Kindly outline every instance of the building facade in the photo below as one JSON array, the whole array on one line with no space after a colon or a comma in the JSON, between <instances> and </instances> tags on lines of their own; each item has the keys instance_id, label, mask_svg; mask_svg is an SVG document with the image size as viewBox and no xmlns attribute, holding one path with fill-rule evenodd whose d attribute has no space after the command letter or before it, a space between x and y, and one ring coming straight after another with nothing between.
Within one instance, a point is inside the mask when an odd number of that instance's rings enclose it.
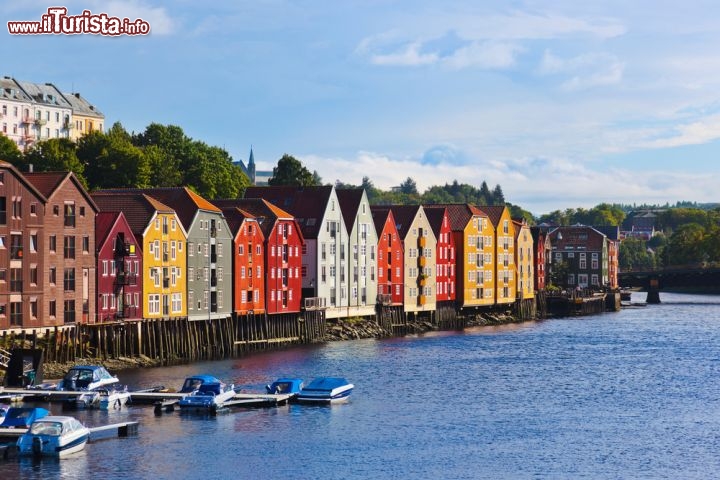
<instances>
[{"instance_id":1,"label":"building facade","mask_svg":"<svg viewBox=\"0 0 720 480\"><path fill-rule=\"evenodd\" d=\"M142 312L142 281L143 275L142 252L123 213L119 212L99 212L96 217L95 235L97 248L96 284L97 296L96 316L93 321L97 323L121 320L137 320L141 318Z\"/></svg>"},{"instance_id":2,"label":"building facade","mask_svg":"<svg viewBox=\"0 0 720 480\"><path fill-rule=\"evenodd\" d=\"M376 273L377 265L376 251L378 243L378 239L369 203L364 189L340 189L336 192L348 236L348 250L347 275L349 287L349 302L346 316L375 316L375 307L377 299L377 288L378 282Z\"/></svg>"},{"instance_id":3,"label":"building facade","mask_svg":"<svg viewBox=\"0 0 720 480\"><path fill-rule=\"evenodd\" d=\"M372 207L371 211L376 230L378 234L378 246L377 250L378 260L378 269L377 273L378 281L378 303L385 305L402 305L404 301L404 263L403 244L398 232L392 211L388 208Z\"/></svg>"}]
</instances>

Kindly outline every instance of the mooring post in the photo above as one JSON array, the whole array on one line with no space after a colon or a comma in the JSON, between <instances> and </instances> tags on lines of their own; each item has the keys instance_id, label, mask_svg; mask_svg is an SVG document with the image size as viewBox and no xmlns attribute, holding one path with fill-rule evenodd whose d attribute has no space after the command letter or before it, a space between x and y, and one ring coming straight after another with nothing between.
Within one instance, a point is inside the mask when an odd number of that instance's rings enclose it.
<instances>
[{"instance_id":1,"label":"mooring post","mask_svg":"<svg viewBox=\"0 0 720 480\"><path fill-rule=\"evenodd\" d=\"M659 291L659 279L656 275L648 278L647 296L646 301L647 304L661 304L660 298Z\"/></svg>"}]
</instances>

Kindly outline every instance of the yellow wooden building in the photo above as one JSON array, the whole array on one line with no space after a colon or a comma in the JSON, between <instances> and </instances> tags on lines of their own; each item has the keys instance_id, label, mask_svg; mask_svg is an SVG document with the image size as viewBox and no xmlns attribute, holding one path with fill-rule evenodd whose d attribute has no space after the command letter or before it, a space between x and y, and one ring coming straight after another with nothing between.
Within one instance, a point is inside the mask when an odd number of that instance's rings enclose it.
<instances>
[{"instance_id":1,"label":"yellow wooden building","mask_svg":"<svg viewBox=\"0 0 720 480\"><path fill-rule=\"evenodd\" d=\"M493 249L494 256L493 261L494 270L493 275L495 298L495 303L499 305L515 303L516 294L515 234L515 230L509 209L505 206L479 206L478 208L486 213L494 228Z\"/></svg>"},{"instance_id":2,"label":"yellow wooden building","mask_svg":"<svg viewBox=\"0 0 720 480\"><path fill-rule=\"evenodd\" d=\"M534 257L533 240L530 229L526 222L522 222L513 220L513 224L515 231L515 255L517 295L518 299L529 299L535 297L534 283Z\"/></svg>"}]
</instances>

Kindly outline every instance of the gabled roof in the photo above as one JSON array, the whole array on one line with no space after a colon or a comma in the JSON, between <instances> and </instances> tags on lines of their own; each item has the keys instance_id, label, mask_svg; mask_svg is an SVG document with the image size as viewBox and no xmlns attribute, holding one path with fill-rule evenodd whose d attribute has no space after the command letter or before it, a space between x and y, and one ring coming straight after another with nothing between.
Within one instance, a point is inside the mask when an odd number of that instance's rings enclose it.
<instances>
[{"instance_id":1,"label":"gabled roof","mask_svg":"<svg viewBox=\"0 0 720 480\"><path fill-rule=\"evenodd\" d=\"M155 188L135 189L131 188L123 189L116 189L98 190L99 194L107 192L112 193L116 192L139 193L146 194L156 199L175 210L176 213L186 231L189 230L198 210L202 210L217 213L221 213L220 209L202 197L186 187L168 187L164 188Z\"/></svg>"},{"instance_id":2,"label":"gabled roof","mask_svg":"<svg viewBox=\"0 0 720 480\"><path fill-rule=\"evenodd\" d=\"M378 207L371 206L371 212L376 231L379 238L384 228L388 217L390 215L394 226L394 217L392 216L392 212L389 208L385 208L381 206L376 206Z\"/></svg>"},{"instance_id":3,"label":"gabled roof","mask_svg":"<svg viewBox=\"0 0 720 480\"><path fill-rule=\"evenodd\" d=\"M18 180L21 183L30 191L40 199L43 203L47 203L47 198L34 184L29 181L23 173L22 173L13 165L11 163L0 160L0 167L9 170Z\"/></svg>"},{"instance_id":4,"label":"gabled roof","mask_svg":"<svg viewBox=\"0 0 720 480\"><path fill-rule=\"evenodd\" d=\"M601 232L592 227L578 224L571 226L561 226L556 228L549 232L553 247L560 251L571 250L579 246L583 246L587 249L592 250L602 250L603 243L607 237Z\"/></svg>"},{"instance_id":5,"label":"gabled roof","mask_svg":"<svg viewBox=\"0 0 720 480\"><path fill-rule=\"evenodd\" d=\"M130 227L137 239L142 238L145 231L156 212L163 213L175 213L173 209L157 200L145 194L128 192L124 193L120 191L114 192L109 192L94 192L91 196L102 212L123 212Z\"/></svg>"},{"instance_id":6,"label":"gabled roof","mask_svg":"<svg viewBox=\"0 0 720 480\"><path fill-rule=\"evenodd\" d=\"M23 174L29 182L33 184L44 195L49 202L62 184L68 181L73 183L96 213L99 210L92 198L73 172L68 171L66 172L28 172Z\"/></svg>"},{"instance_id":7,"label":"gabled roof","mask_svg":"<svg viewBox=\"0 0 720 480\"><path fill-rule=\"evenodd\" d=\"M103 242L107 239L110 232L122 214L122 212L99 212L96 217L95 233L96 241L96 245L99 249Z\"/></svg>"},{"instance_id":8,"label":"gabled roof","mask_svg":"<svg viewBox=\"0 0 720 480\"><path fill-rule=\"evenodd\" d=\"M293 215L296 219L301 228L301 232L304 238L317 238L334 187L330 186L265 186L261 187L247 187L243 198L262 198Z\"/></svg>"},{"instance_id":9,"label":"gabled roof","mask_svg":"<svg viewBox=\"0 0 720 480\"><path fill-rule=\"evenodd\" d=\"M381 211L389 208L392 211L399 237L404 240L409 230L409 228L418 213L418 210L422 208L420 205L391 205L389 206L371 206L371 211Z\"/></svg>"},{"instance_id":10,"label":"gabled roof","mask_svg":"<svg viewBox=\"0 0 720 480\"><path fill-rule=\"evenodd\" d=\"M272 231L277 220L295 220L292 215L262 198L246 198L242 199L219 199L213 200L213 204L223 210L226 208L236 208L252 216L257 220L264 235L268 237Z\"/></svg>"},{"instance_id":11,"label":"gabled roof","mask_svg":"<svg viewBox=\"0 0 720 480\"><path fill-rule=\"evenodd\" d=\"M524 227L529 229L529 227L526 222L518 220L513 219L512 222L514 229L515 234L513 238L518 239L521 231L521 228Z\"/></svg>"},{"instance_id":12,"label":"gabled roof","mask_svg":"<svg viewBox=\"0 0 720 480\"><path fill-rule=\"evenodd\" d=\"M442 208L437 208L425 209L426 216L436 238L440 238L441 229L442 229L443 220L446 214L446 209L441 207Z\"/></svg>"},{"instance_id":13,"label":"gabled roof","mask_svg":"<svg viewBox=\"0 0 720 480\"><path fill-rule=\"evenodd\" d=\"M21 102L31 102L32 100L24 91L16 81L10 77L6 76L1 78L0 79L0 98Z\"/></svg>"},{"instance_id":14,"label":"gabled roof","mask_svg":"<svg viewBox=\"0 0 720 480\"><path fill-rule=\"evenodd\" d=\"M495 205L491 206L479 206L476 207L486 214L494 226L497 228L504 212L505 212L506 206L498 206Z\"/></svg>"},{"instance_id":15,"label":"gabled roof","mask_svg":"<svg viewBox=\"0 0 720 480\"><path fill-rule=\"evenodd\" d=\"M58 89L53 84L49 83L42 84L24 81L17 81L18 85L20 85L27 95L31 97L33 101L48 106L71 109L71 106Z\"/></svg>"},{"instance_id":16,"label":"gabled roof","mask_svg":"<svg viewBox=\"0 0 720 480\"><path fill-rule=\"evenodd\" d=\"M233 236L236 235L243 223L247 221L251 221L259 224L255 216L240 208L233 206L220 207L226 221ZM259 229L262 235L262 228Z\"/></svg>"},{"instance_id":17,"label":"gabled roof","mask_svg":"<svg viewBox=\"0 0 720 480\"><path fill-rule=\"evenodd\" d=\"M354 223L358 213L363 196L364 189L360 188L353 188L349 189L336 189L336 193L339 202L342 215L347 231L351 232Z\"/></svg>"},{"instance_id":18,"label":"gabled roof","mask_svg":"<svg viewBox=\"0 0 720 480\"><path fill-rule=\"evenodd\" d=\"M454 231L464 231L473 216L478 216L488 218L487 214L473 205L466 203L461 204L435 204L423 205L427 213L431 209L440 209L444 208L447 210L451 228Z\"/></svg>"}]
</instances>

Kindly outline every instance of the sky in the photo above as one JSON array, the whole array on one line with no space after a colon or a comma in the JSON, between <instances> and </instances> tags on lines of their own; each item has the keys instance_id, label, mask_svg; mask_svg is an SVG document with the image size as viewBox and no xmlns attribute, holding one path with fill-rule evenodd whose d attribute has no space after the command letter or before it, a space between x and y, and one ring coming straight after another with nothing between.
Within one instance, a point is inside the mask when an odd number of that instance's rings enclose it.
<instances>
[{"instance_id":1,"label":"sky","mask_svg":"<svg viewBox=\"0 0 720 480\"><path fill-rule=\"evenodd\" d=\"M599 2L514 0L450 1L405 0L319 1L261 0L244 1L76 0L61 2L26 0L1 4L0 72L20 80L54 84L64 92L79 92L105 114L107 127L118 121L130 132L142 132L151 122L179 126L190 138L225 148L235 160L247 160L252 145L257 168L270 170L285 152L296 157L325 181L360 184L365 175L378 187L388 189L411 177L420 189L453 182L502 187L506 200L537 215L568 208L590 208L602 202L631 204L720 201L720 168L717 163L720 143L720 1L604 0ZM65 6L69 16L84 12L143 20L151 26L149 35L10 35L6 21L39 21L50 6Z\"/></svg>"}]
</instances>

